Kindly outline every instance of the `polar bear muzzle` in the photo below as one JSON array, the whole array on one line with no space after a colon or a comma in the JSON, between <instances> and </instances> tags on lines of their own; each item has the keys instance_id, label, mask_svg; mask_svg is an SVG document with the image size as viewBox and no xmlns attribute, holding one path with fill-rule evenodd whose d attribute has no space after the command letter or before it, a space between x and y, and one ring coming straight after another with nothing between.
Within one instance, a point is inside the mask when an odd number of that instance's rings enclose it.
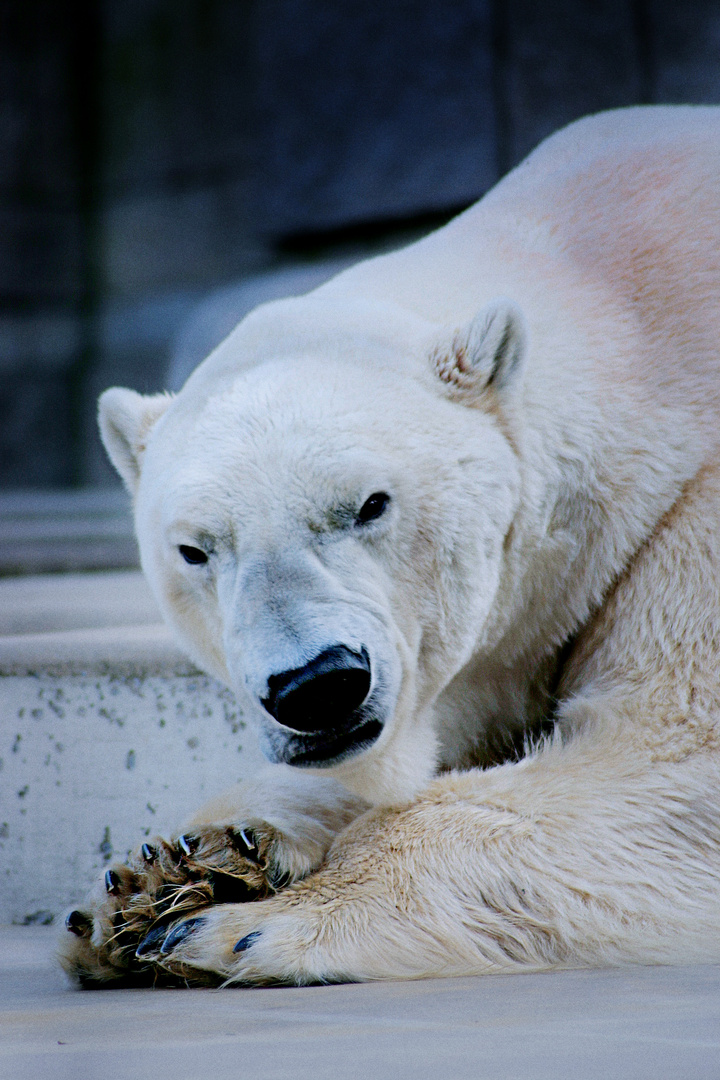
<instances>
[{"instance_id":1,"label":"polar bear muzzle","mask_svg":"<svg viewBox=\"0 0 720 1080\"><path fill-rule=\"evenodd\" d=\"M370 704L371 668L368 652L364 647L359 652L339 644L324 650L302 667L270 676L268 680L268 695L260 702L280 727L269 733L274 755L278 760L297 765L334 761L364 748L379 736L383 725L374 714Z\"/></svg>"}]
</instances>

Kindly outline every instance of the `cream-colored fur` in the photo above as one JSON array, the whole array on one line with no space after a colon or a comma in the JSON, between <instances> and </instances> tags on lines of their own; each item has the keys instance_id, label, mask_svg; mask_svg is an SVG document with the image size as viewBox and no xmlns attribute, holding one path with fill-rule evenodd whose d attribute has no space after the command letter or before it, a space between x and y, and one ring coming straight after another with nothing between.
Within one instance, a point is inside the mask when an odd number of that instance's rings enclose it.
<instances>
[{"instance_id":1,"label":"cream-colored fur","mask_svg":"<svg viewBox=\"0 0 720 1080\"><path fill-rule=\"evenodd\" d=\"M720 445L720 109L681 107L625 110L584 120L552 137L472 209L415 246L356 266L306 297L264 306L248 317L170 400L111 390L102 398L101 425L109 452L134 495L143 565L166 615L192 656L235 689L272 759L291 761L295 745L260 703L274 673L299 669L335 641L369 656L373 674L368 706L381 733L327 764L309 756L310 769L279 767L252 795L243 790L208 808L192 826L199 837L215 823L269 825L266 872L296 883L263 900L203 906L141 953L143 963L190 978L253 982L415 977L593 964L720 959ZM65 964L89 977L107 962L108 921L98 899L91 938L74 931ZM386 511L361 528L357 511L374 491L390 495ZM180 544L208 556L201 566L185 563Z\"/></svg>"}]
</instances>

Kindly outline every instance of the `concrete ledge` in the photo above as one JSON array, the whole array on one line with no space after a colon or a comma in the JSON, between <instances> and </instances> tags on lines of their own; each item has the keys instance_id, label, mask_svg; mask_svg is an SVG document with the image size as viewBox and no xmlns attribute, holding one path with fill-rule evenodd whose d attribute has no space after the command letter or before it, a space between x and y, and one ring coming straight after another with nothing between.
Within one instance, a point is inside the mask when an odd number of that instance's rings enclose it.
<instances>
[{"instance_id":1,"label":"concrete ledge","mask_svg":"<svg viewBox=\"0 0 720 1080\"><path fill-rule=\"evenodd\" d=\"M107 627L51 633L0 637L0 676L45 674L56 677L93 674L113 674L126 677L156 674L167 676L198 674L198 670L177 647L169 630L163 624L146 626Z\"/></svg>"},{"instance_id":2,"label":"concrete ledge","mask_svg":"<svg viewBox=\"0 0 720 1080\"><path fill-rule=\"evenodd\" d=\"M178 648L170 631L160 620L160 614L142 574L136 571L110 571L84 574L40 575L0 580L0 677L43 674L58 677L73 675L108 674L127 676L199 674L198 670Z\"/></svg>"},{"instance_id":3,"label":"concrete ledge","mask_svg":"<svg viewBox=\"0 0 720 1080\"><path fill-rule=\"evenodd\" d=\"M78 900L109 860L122 857L147 836L171 832L207 799L261 765L261 756L230 691L201 672L179 651L166 627L157 621L157 610L139 573L81 574L0 580L0 732L0 922L51 919ZM33 628L37 633L12 633L12 627ZM134 618L147 620L142 625L126 625Z\"/></svg>"},{"instance_id":4,"label":"concrete ledge","mask_svg":"<svg viewBox=\"0 0 720 1080\"><path fill-rule=\"evenodd\" d=\"M99 573L76 573L48 574L0 579L0 636L52 632L97 627L143 625L161 623L160 613L142 574L136 571L118 570Z\"/></svg>"},{"instance_id":5,"label":"concrete ledge","mask_svg":"<svg viewBox=\"0 0 720 1080\"><path fill-rule=\"evenodd\" d=\"M0 493L0 574L21 574L101 569L112 567L138 567L138 554L127 494L118 487L68 491Z\"/></svg>"}]
</instances>

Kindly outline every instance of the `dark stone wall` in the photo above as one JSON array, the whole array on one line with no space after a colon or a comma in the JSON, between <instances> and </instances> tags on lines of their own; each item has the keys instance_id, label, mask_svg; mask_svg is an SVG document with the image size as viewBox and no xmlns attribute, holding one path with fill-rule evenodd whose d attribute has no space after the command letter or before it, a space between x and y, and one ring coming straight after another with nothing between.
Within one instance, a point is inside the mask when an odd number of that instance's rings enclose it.
<instances>
[{"instance_id":1,"label":"dark stone wall","mask_svg":"<svg viewBox=\"0 0 720 1080\"><path fill-rule=\"evenodd\" d=\"M7 485L63 484L73 481L73 429L76 399L85 357L84 327L87 308L87 157L90 146L87 136L85 82L93 61L83 69L80 59L92 34L92 20L83 20L82 4L59 5L51 2L10 3L0 3L0 481Z\"/></svg>"},{"instance_id":2,"label":"dark stone wall","mask_svg":"<svg viewBox=\"0 0 720 1080\"><path fill-rule=\"evenodd\" d=\"M106 0L104 7L100 176L103 238L103 288L116 297L212 283L247 272L259 259L248 209L248 189L253 177L253 111L255 38L253 4L228 0Z\"/></svg>"},{"instance_id":3,"label":"dark stone wall","mask_svg":"<svg viewBox=\"0 0 720 1080\"><path fill-rule=\"evenodd\" d=\"M351 0L335 5L308 0L270 0L258 22L257 134L260 151L254 179L258 226L269 235L327 231L353 223L395 219L467 205L491 185L497 176L497 125L493 81L491 0L456 0L451 4L418 3L413 0L397 0L391 5L373 0Z\"/></svg>"},{"instance_id":4,"label":"dark stone wall","mask_svg":"<svg viewBox=\"0 0 720 1080\"><path fill-rule=\"evenodd\" d=\"M6 487L58 486L110 480L94 431L94 398L104 386L122 382L144 390L159 389L172 331L207 289L294 260L349 250L365 251L408 228L438 222L476 198L548 133L586 112L639 102L720 102L720 0L452 0L335 0L0 0L0 484Z\"/></svg>"},{"instance_id":5,"label":"dark stone wall","mask_svg":"<svg viewBox=\"0 0 720 1080\"><path fill-rule=\"evenodd\" d=\"M542 139L558 128L584 114L641 102L649 98L645 83L642 59L642 40L636 16L637 4L621 0L588 0L578 3L568 0L553 4L549 19L544 5L528 0L506 0L498 5L498 45L503 116L503 169L516 164Z\"/></svg>"}]
</instances>

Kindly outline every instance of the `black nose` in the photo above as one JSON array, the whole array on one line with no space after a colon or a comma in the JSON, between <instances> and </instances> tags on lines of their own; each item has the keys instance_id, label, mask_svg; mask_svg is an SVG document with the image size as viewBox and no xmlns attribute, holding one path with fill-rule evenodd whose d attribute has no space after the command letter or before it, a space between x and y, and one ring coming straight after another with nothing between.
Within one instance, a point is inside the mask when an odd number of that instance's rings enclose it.
<instances>
[{"instance_id":1,"label":"black nose","mask_svg":"<svg viewBox=\"0 0 720 1080\"><path fill-rule=\"evenodd\" d=\"M322 652L303 667L271 676L268 680L269 695L261 701L265 709L282 725L297 731L310 732L341 728L347 725L354 713L366 698L370 688L371 678L369 656L364 648L358 653L342 645L336 645Z\"/></svg>"}]
</instances>

